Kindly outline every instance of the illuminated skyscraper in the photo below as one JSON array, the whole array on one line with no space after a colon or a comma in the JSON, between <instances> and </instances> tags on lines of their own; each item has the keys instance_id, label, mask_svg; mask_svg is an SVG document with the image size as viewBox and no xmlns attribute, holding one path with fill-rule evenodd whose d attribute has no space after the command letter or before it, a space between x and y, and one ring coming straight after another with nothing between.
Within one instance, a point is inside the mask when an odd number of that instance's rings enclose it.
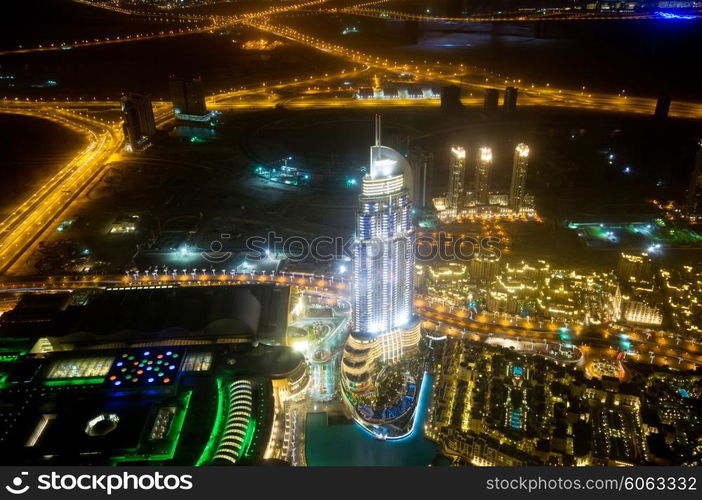
<instances>
[{"instance_id":1,"label":"illuminated skyscraper","mask_svg":"<svg viewBox=\"0 0 702 500\"><path fill-rule=\"evenodd\" d=\"M645 281L648 282L653 278L653 264L651 259L646 252L639 255L634 255L621 253L617 264L616 273L624 283L632 283L637 284Z\"/></svg>"},{"instance_id":2,"label":"illuminated skyscraper","mask_svg":"<svg viewBox=\"0 0 702 500\"><path fill-rule=\"evenodd\" d=\"M411 202L408 195L409 165L404 157L396 151L380 144L380 119L378 115L377 119L376 144L370 148L370 173L363 178L357 218L357 235L358 243L355 248L354 273L355 331L375 334L406 325L412 315L414 259L413 251L415 235L412 223Z\"/></svg>"},{"instance_id":3,"label":"illuminated skyscraper","mask_svg":"<svg viewBox=\"0 0 702 500\"><path fill-rule=\"evenodd\" d=\"M702 219L702 139L698 144L698 150L695 158L695 162L686 199L685 210L688 216L694 221Z\"/></svg>"},{"instance_id":4,"label":"illuminated skyscraper","mask_svg":"<svg viewBox=\"0 0 702 500\"><path fill-rule=\"evenodd\" d=\"M466 153L463 147L457 146L453 146L451 150L451 154L449 170L449 177L447 199L447 204L449 209L458 214L463 206L464 198L465 168L465 163Z\"/></svg>"},{"instance_id":5,"label":"illuminated skyscraper","mask_svg":"<svg viewBox=\"0 0 702 500\"><path fill-rule=\"evenodd\" d=\"M529 148L525 143L521 143L516 146L514 154L512 174L509 197L509 204L511 209L516 213L520 213L522 208L525 194L525 188L528 165Z\"/></svg>"},{"instance_id":6,"label":"illuminated skyscraper","mask_svg":"<svg viewBox=\"0 0 702 500\"><path fill-rule=\"evenodd\" d=\"M492 162L492 152L490 147L481 147L480 149L475 171L475 199L478 205L488 205L489 201L489 172Z\"/></svg>"},{"instance_id":7,"label":"illuminated skyscraper","mask_svg":"<svg viewBox=\"0 0 702 500\"><path fill-rule=\"evenodd\" d=\"M347 341L343 359L343 371L347 387L353 391L364 390L369 382L369 369L377 358L385 361L397 361L406 353L415 349L419 339L419 323L414 313L414 255L415 233L412 221L412 207L408 194L412 181L411 169L406 159L398 152L380 144L380 116L376 114L376 132L375 145L370 148L370 172L363 178L357 218L356 240L354 246L353 280L354 328Z\"/></svg>"},{"instance_id":8,"label":"illuminated skyscraper","mask_svg":"<svg viewBox=\"0 0 702 500\"><path fill-rule=\"evenodd\" d=\"M138 151L144 149L149 145L149 138L156 133L155 121L150 96L146 94L134 93L127 93L122 95L121 100L121 111L123 122L123 128L128 150L133 151Z\"/></svg>"}]
</instances>

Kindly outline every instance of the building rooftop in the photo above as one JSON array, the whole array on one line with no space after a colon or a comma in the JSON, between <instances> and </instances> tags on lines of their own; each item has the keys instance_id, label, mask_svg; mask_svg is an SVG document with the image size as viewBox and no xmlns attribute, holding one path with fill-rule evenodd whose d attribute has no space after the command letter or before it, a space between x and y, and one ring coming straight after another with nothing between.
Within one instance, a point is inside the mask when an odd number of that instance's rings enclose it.
<instances>
[{"instance_id":1,"label":"building rooftop","mask_svg":"<svg viewBox=\"0 0 702 500\"><path fill-rule=\"evenodd\" d=\"M267 341L282 342L286 331L289 289L271 285L205 287L139 288L96 290L80 305L73 300L74 294L29 294L24 296L13 310L6 313L0 318L0 338L55 338L57 342L75 345L191 338L239 338L246 341Z\"/></svg>"}]
</instances>

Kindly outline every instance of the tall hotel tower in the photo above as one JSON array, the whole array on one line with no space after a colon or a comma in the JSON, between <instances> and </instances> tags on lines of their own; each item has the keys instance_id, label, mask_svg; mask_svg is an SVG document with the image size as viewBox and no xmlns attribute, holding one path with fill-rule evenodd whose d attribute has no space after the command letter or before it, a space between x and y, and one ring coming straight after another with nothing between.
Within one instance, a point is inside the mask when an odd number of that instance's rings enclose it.
<instances>
[{"instance_id":1,"label":"tall hotel tower","mask_svg":"<svg viewBox=\"0 0 702 500\"><path fill-rule=\"evenodd\" d=\"M529 148L525 143L521 143L516 146L514 154L512 174L509 197L509 205L515 214L520 214L523 204L525 192L526 179L528 164Z\"/></svg>"},{"instance_id":2,"label":"tall hotel tower","mask_svg":"<svg viewBox=\"0 0 702 500\"><path fill-rule=\"evenodd\" d=\"M466 152L464 148L459 146L453 146L451 149L451 156L449 170L449 177L447 199L449 209L456 215L460 214L463 207L464 198L465 166Z\"/></svg>"},{"instance_id":3,"label":"tall hotel tower","mask_svg":"<svg viewBox=\"0 0 702 500\"><path fill-rule=\"evenodd\" d=\"M354 246L353 279L354 327L345 347L342 366L346 388L353 392L363 392L372 386L369 371L377 358L387 362L395 362L416 349L420 338L420 323L414 312L414 257L415 233L412 221L412 205L409 197L412 175L409 163L400 153L380 144L380 116L376 115L375 145L370 147L370 171L363 179L356 221L356 239Z\"/></svg>"},{"instance_id":4,"label":"tall hotel tower","mask_svg":"<svg viewBox=\"0 0 702 500\"><path fill-rule=\"evenodd\" d=\"M481 147L480 149L475 171L475 191L474 195L478 205L489 205L489 172L492 161L492 150L488 147Z\"/></svg>"}]
</instances>

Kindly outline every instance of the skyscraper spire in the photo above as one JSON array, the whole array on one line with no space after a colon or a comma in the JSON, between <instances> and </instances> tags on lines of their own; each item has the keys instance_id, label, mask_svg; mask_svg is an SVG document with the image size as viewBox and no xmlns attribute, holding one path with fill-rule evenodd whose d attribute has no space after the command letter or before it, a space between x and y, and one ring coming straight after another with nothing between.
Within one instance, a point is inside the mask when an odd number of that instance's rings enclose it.
<instances>
[{"instance_id":1,"label":"skyscraper spire","mask_svg":"<svg viewBox=\"0 0 702 500\"><path fill-rule=\"evenodd\" d=\"M376 113L375 116L375 146L380 146L381 144L381 117L380 113Z\"/></svg>"}]
</instances>

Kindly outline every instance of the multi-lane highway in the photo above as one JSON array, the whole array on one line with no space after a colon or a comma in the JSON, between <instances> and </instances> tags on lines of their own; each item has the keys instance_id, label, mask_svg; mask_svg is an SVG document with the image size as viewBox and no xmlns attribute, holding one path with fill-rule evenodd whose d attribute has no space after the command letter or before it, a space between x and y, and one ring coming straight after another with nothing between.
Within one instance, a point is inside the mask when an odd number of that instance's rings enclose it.
<instances>
[{"instance_id":1,"label":"multi-lane highway","mask_svg":"<svg viewBox=\"0 0 702 500\"><path fill-rule=\"evenodd\" d=\"M0 224L0 273L6 272L37 240L44 232L98 176L110 155L116 152L121 144L122 138L118 126L110 125L86 116L59 108L51 108L40 106L25 108L15 107L11 108L1 107L0 112L20 114L51 120L86 136L88 140L88 145L66 165L48 179L33 193L16 207Z\"/></svg>"},{"instance_id":2,"label":"multi-lane highway","mask_svg":"<svg viewBox=\"0 0 702 500\"><path fill-rule=\"evenodd\" d=\"M18 204L13 211L0 221L0 274L6 273L29 251L70 207L75 202L97 182L113 155L118 155L123 145L123 136L120 123L100 120L89 115L85 108L78 110L42 102L28 101L1 101L0 106L0 113L19 114L49 120L85 136L88 143L74 158L52 175L32 193ZM155 117L159 125L171 118L170 106L158 103L155 108Z\"/></svg>"},{"instance_id":3,"label":"multi-lane highway","mask_svg":"<svg viewBox=\"0 0 702 500\"><path fill-rule=\"evenodd\" d=\"M156 39L190 35L208 32L215 32L221 29L228 28L252 19L284 14L292 11L319 6L329 0L308 0L308 1L281 6L270 7L262 10L246 13L236 16L201 15L178 12L178 10L156 10L128 9L103 3L95 3L87 1L80 1L80 3L116 12L145 18L156 23L165 23L172 24L176 21L195 25L191 26L150 31L146 32L125 34L99 38L75 40L59 40L32 47L19 46L15 48L0 51L0 56L15 54L24 54L53 51L78 49L88 47L143 41Z\"/></svg>"},{"instance_id":4,"label":"multi-lane highway","mask_svg":"<svg viewBox=\"0 0 702 500\"><path fill-rule=\"evenodd\" d=\"M467 106L481 105L483 89L512 85L520 88L520 106L544 106L627 113L652 114L656 104L655 99L632 96L622 89L614 93L593 92L587 89L586 83L579 89L559 89L547 84L538 84L495 74L488 69L473 67L455 61L435 60L400 60L394 55L365 52L334 42L321 39L279 23L271 22L274 17L305 9L324 14L335 14L370 10L388 12L372 8L383 1L358 3L341 9L323 7L329 0L309 0L288 5L272 7L235 16L222 16L185 13L178 10L130 10L119 7L118 12L171 22L175 19L185 22L206 22L208 26L198 26L95 40L65 41L34 48L20 48L0 53L0 55L19 52L58 50L110 43L118 43L199 33L237 25L245 25L256 29L344 59L359 67L373 70L377 73L411 74L415 84L446 85L460 85L466 90L463 104ZM272 107L282 102L288 106L300 108L398 106L415 107L438 106L436 99L378 99L360 100L335 96L318 95L278 96L274 91L296 86L286 84L276 87L262 85L258 88L252 87L243 90L223 92L210 98L214 109L234 109L243 107L260 108ZM670 115L679 118L702 118L702 102L676 101L671 104ZM563 16L568 19L597 16L569 11L564 13L505 13L499 17L503 20L516 16L532 16L541 19ZM327 75L305 80L308 85L319 86L334 80ZM659 14L605 14L618 20L629 16L655 16ZM84 0L89 5L116 10L112 7ZM449 18L430 18L426 19L445 21ZM409 15L405 13L392 13L400 17Z\"/></svg>"},{"instance_id":5,"label":"multi-lane highway","mask_svg":"<svg viewBox=\"0 0 702 500\"><path fill-rule=\"evenodd\" d=\"M579 89L562 89L553 87L548 83L541 85L494 74L489 70L467 66L463 64L443 61L417 60L401 61L391 57L365 52L333 42L329 42L284 25L271 23L268 18L255 18L245 22L246 25L344 59L356 64L363 64L374 70L398 75L411 74L414 79L414 84L459 85L469 92L473 91L475 96L462 99L465 105L482 105L484 89L510 85L520 88L520 105L531 106L544 106L625 113L652 114L656 105L655 99L631 96L624 89L613 94L588 91L586 85ZM424 106L439 105L436 101L420 99L357 100L353 105L343 99L327 99L323 102L305 98L299 107L356 105L361 106ZM674 101L670 109L670 115L679 118L702 118L702 103L690 101Z\"/></svg>"},{"instance_id":6,"label":"multi-lane highway","mask_svg":"<svg viewBox=\"0 0 702 500\"><path fill-rule=\"evenodd\" d=\"M614 324L594 329L575 324L566 325L533 319L495 317L491 314L475 314L466 309L449 309L428 297L419 297L415 304L417 313L423 319L425 328L442 334L478 341L485 341L491 338L511 339L524 343L541 343L546 342L576 344L589 360L598 357L614 358L619 352L626 352L637 361L692 370L702 367L702 346L688 341L677 341L657 332L648 334ZM87 276L39 277L35 279L19 278L0 283L0 292L22 291L71 290L82 288L132 288L143 287L158 288L178 286L214 286L256 284L276 284L282 286L297 286L311 293L319 294L325 297L348 300L351 290L348 278L332 275L318 276L301 273L265 273L203 270L185 271L167 272L152 271L109 276L103 275Z\"/></svg>"}]
</instances>

